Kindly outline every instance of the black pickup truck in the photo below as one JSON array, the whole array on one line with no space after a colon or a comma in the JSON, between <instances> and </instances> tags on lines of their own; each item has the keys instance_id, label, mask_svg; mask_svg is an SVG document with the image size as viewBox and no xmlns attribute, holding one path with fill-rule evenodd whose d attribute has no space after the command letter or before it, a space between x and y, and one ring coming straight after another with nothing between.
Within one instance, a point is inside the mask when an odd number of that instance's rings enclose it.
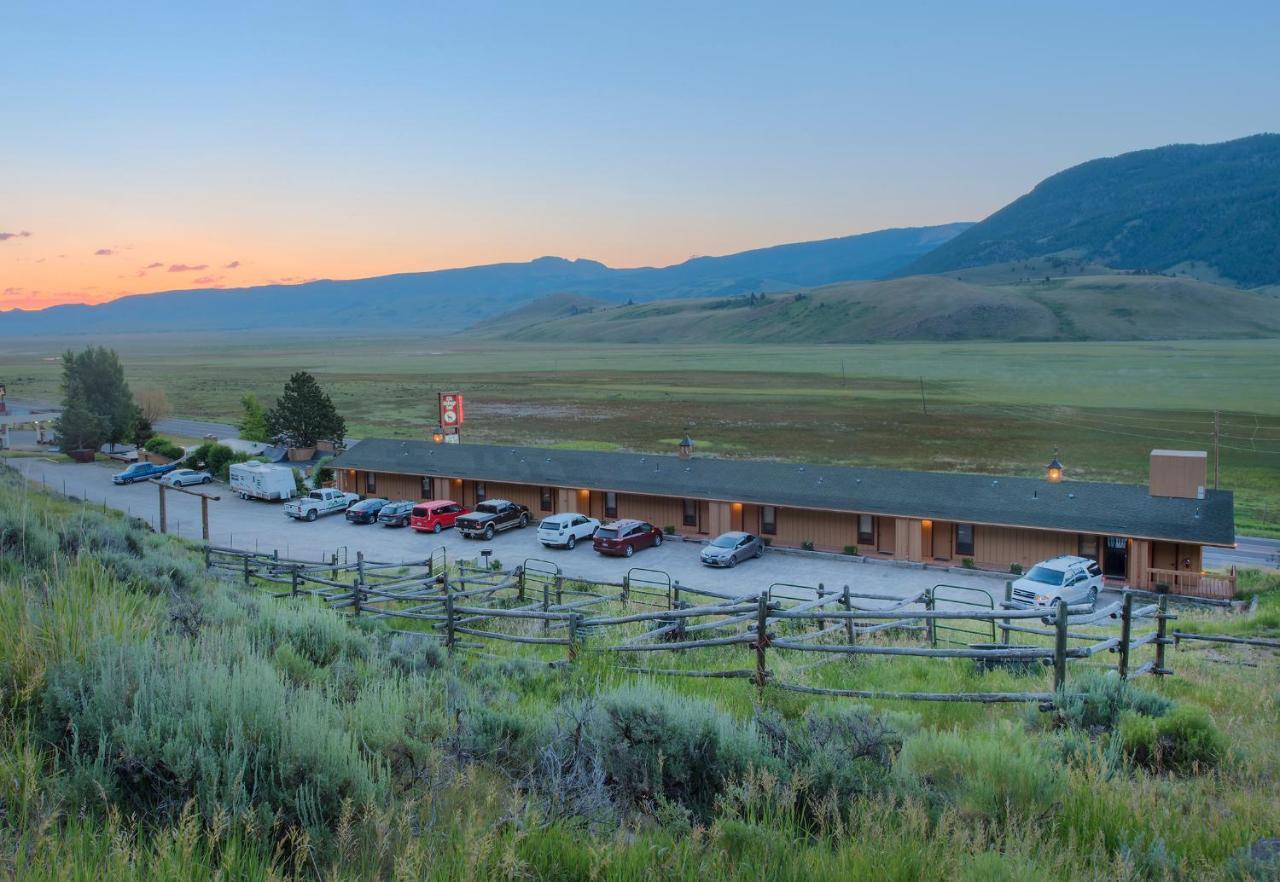
<instances>
[{"instance_id":1,"label":"black pickup truck","mask_svg":"<svg viewBox=\"0 0 1280 882\"><path fill-rule=\"evenodd\" d=\"M523 528L529 524L529 510L526 506L499 499L479 503L472 512L456 518L455 526L462 535L468 538L492 539L495 533L513 528Z\"/></svg>"}]
</instances>

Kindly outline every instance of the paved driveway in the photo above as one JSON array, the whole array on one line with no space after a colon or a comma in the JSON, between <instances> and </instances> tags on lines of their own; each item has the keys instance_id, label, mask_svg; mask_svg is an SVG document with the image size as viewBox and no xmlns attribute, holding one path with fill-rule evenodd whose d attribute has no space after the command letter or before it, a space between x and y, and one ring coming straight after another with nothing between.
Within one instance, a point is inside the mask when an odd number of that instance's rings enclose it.
<instances>
[{"instance_id":1,"label":"paved driveway","mask_svg":"<svg viewBox=\"0 0 1280 882\"><path fill-rule=\"evenodd\" d=\"M200 490L222 498L210 503L211 541L218 545L267 552L278 550L281 556L309 560L327 560L335 551L341 559L353 559L362 550L367 559L388 562L422 560L444 545L450 559L477 557L481 549L492 549L493 557L509 567L533 557L558 564L566 576L617 581L633 566L663 571L685 585L748 595L779 582L839 589L846 584L857 592L907 596L941 583L986 589L999 601L1004 581L990 576L897 566L884 562L862 563L846 559L771 551L761 559L746 562L731 570L706 568L698 562L699 543L674 541L637 553L631 560L603 557L584 544L571 551L547 549L537 542L533 528L504 532L489 542L466 540L450 530L437 536L404 529L351 525L338 513L309 524L284 517L280 504L241 500L217 483ZM158 489L150 483L116 487L109 478L116 469L103 464L58 463L42 458L14 457L8 462L33 480L42 481L52 489L158 524ZM167 493L168 531L197 540L200 536L199 499L179 493Z\"/></svg>"}]
</instances>

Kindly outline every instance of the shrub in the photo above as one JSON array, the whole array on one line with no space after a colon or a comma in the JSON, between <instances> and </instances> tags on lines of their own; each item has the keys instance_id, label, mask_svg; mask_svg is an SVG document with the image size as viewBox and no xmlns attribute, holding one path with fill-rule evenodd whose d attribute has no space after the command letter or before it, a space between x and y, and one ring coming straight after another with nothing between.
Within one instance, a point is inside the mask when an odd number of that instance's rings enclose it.
<instances>
[{"instance_id":1,"label":"shrub","mask_svg":"<svg viewBox=\"0 0 1280 882\"><path fill-rule=\"evenodd\" d=\"M770 537L764 536L766 537L761 537L763 544L767 547L773 545L773 539Z\"/></svg>"},{"instance_id":2,"label":"shrub","mask_svg":"<svg viewBox=\"0 0 1280 882\"><path fill-rule=\"evenodd\" d=\"M973 557L964 557L961 561L962 567L966 569L975 569L975 564Z\"/></svg>"},{"instance_id":3,"label":"shrub","mask_svg":"<svg viewBox=\"0 0 1280 882\"><path fill-rule=\"evenodd\" d=\"M1194 772L1198 767L1213 767L1225 755L1227 743L1206 709L1196 705L1179 705L1162 717L1152 718L1133 712L1127 712L1121 716L1117 732L1125 757L1135 764L1158 770L1166 770L1178 773Z\"/></svg>"},{"instance_id":4,"label":"shrub","mask_svg":"<svg viewBox=\"0 0 1280 882\"><path fill-rule=\"evenodd\" d=\"M1023 565L1015 562L1010 564L1009 572L1014 575L1022 575L1024 571Z\"/></svg>"},{"instance_id":5,"label":"shrub","mask_svg":"<svg viewBox=\"0 0 1280 882\"><path fill-rule=\"evenodd\" d=\"M166 438L160 437L151 437L144 445L144 449L154 454L173 460L181 459L185 454L185 449Z\"/></svg>"},{"instance_id":6,"label":"shrub","mask_svg":"<svg viewBox=\"0 0 1280 882\"><path fill-rule=\"evenodd\" d=\"M773 764L752 726L745 726L704 701L684 697L650 686L623 687L602 696L586 727L587 747L597 755L611 790L622 805L652 809L664 800L682 806L704 820L711 816L716 798L727 784L743 777L749 769Z\"/></svg>"},{"instance_id":7,"label":"shrub","mask_svg":"<svg viewBox=\"0 0 1280 882\"><path fill-rule=\"evenodd\" d=\"M1149 717L1159 717L1167 713L1174 704L1168 699L1134 685L1129 681L1123 680L1114 672L1088 671L1072 680L1068 687L1057 697L1055 721L1060 725L1096 734L1114 729L1123 713L1130 712Z\"/></svg>"},{"instance_id":8,"label":"shrub","mask_svg":"<svg viewBox=\"0 0 1280 882\"><path fill-rule=\"evenodd\" d=\"M458 741L459 753L464 757L488 762L516 775L527 775L532 771L537 759L547 726L546 714L535 714L509 704L483 704L471 703L461 714Z\"/></svg>"},{"instance_id":9,"label":"shrub","mask_svg":"<svg viewBox=\"0 0 1280 882\"><path fill-rule=\"evenodd\" d=\"M963 814L1001 826L1012 818L1030 820L1047 815L1065 794L1066 784L1062 768L1039 743L1027 739L1024 732L1008 726L998 733L927 732L916 736L906 742L895 769L897 775L935 801L953 806Z\"/></svg>"},{"instance_id":10,"label":"shrub","mask_svg":"<svg viewBox=\"0 0 1280 882\"><path fill-rule=\"evenodd\" d=\"M313 485L317 488L334 481L334 472L331 464L334 458L331 456L325 456L318 460L314 466L312 473Z\"/></svg>"},{"instance_id":11,"label":"shrub","mask_svg":"<svg viewBox=\"0 0 1280 882\"><path fill-rule=\"evenodd\" d=\"M806 539L802 541L801 546L802 550L811 551L815 550L815 543L811 540Z\"/></svg>"},{"instance_id":12,"label":"shrub","mask_svg":"<svg viewBox=\"0 0 1280 882\"><path fill-rule=\"evenodd\" d=\"M856 545L845 545L843 548L844 553L851 556L857 556L859 553L859 547Z\"/></svg>"},{"instance_id":13,"label":"shrub","mask_svg":"<svg viewBox=\"0 0 1280 882\"><path fill-rule=\"evenodd\" d=\"M662 528L665 535L672 536L676 534L676 529L674 525L666 525Z\"/></svg>"},{"instance_id":14,"label":"shrub","mask_svg":"<svg viewBox=\"0 0 1280 882\"><path fill-rule=\"evenodd\" d=\"M254 813L267 830L278 812L285 825L305 826L319 836L338 819L344 799L363 805L383 793L381 766L363 756L355 739L345 730L333 704L313 689L289 689L267 661L223 634L224 644L100 644L83 664L65 663L51 676L42 711L45 736L65 754L69 801L80 811L102 806L103 800L139 815L171 820L191 799L206 820L224 812L235 818Z\"/></svg>"}]
</instances>

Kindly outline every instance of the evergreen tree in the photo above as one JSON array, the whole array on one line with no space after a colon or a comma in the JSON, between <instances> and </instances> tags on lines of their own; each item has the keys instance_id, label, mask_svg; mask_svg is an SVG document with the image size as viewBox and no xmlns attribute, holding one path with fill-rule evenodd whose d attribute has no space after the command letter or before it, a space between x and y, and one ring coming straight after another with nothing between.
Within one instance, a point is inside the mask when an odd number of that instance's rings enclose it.
<instances>
[{"instance_id":1,"label":"evergreen tree","mask_svg":"<svg viewBox=\"0 0 1280 882\"><path fill-rule=\"evenodd\" d=\"M243 415L238 425L239 437L244 440L259 442L267 442L271 438L268 430L266 410L256 396L250 393L242 397Z\"/></svg>"},{"instance_id":2,"label":"evergreen tree","mask_svg":"<svg viewBox=\"0 0 1280 882\"><path fill-rule=\"evenodd\" d=\"M77 397L65 401L63 410L54 425L56 439L61 449L65 452L76 450L97 450L106 441L106 428L103 419L91 410L83 399Z\"/></svg>"},{"instance_id":3,"label":"evergreen tree","mask_svg":"<svg viewBox=\"0 0 1280 882\"><path fill-rule=\"evenodd\" d=\"M132 437L139 413L130 389L124 377L123 368L115 351L107 348L90 346L78 354L69 350L63 354L63 372L62 385L64 410L74 404L96 416L101 426L102 441L115 445Z\"/></svg>"},{"instance_id":4,"label":"evergreen tree","mask_svg":"<svg viewBox=\"0 0 1280 882\"><path fill-rule=\"evenodd\" d=\"M345 421L337 412L329 396L321 389L313 376L301 370L293 374L285 386L283 393L276 403L266 414L267 434L278 443L300 448L313 447L321 440L341 442L345 436Z\"/></svg>"}]
</instances>

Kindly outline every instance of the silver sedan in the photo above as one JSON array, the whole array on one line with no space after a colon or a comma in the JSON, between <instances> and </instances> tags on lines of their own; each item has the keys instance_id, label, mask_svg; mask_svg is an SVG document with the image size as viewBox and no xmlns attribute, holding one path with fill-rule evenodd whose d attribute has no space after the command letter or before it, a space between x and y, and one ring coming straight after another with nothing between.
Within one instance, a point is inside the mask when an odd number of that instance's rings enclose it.
<instances>
[{"instance_id":1,"label":"silver sedan","mask_svg":"<svg viewBox=\"0 0 1280 882\"><path fill-rule=\"evenodd\" d=\"M163 483L173 486L179 487L202 484L209 484L213 479L211 474L205 471L200 471L189 469L179 469L169 473L161 479Z\"/></svg>"},{"instance_id":2,"label":"silver sedan","mask_svg":"<svg viewBox=\"0 0 1280 882\"><path fill-rule=\"evenodd\" d=\"M734 567L740 562L748 559L762 557L765 545L758 536L738 531L725 533L710 541L702 551L700 557L702 563L709 566L724 567Z\"/></svg>"}]
</instances>

